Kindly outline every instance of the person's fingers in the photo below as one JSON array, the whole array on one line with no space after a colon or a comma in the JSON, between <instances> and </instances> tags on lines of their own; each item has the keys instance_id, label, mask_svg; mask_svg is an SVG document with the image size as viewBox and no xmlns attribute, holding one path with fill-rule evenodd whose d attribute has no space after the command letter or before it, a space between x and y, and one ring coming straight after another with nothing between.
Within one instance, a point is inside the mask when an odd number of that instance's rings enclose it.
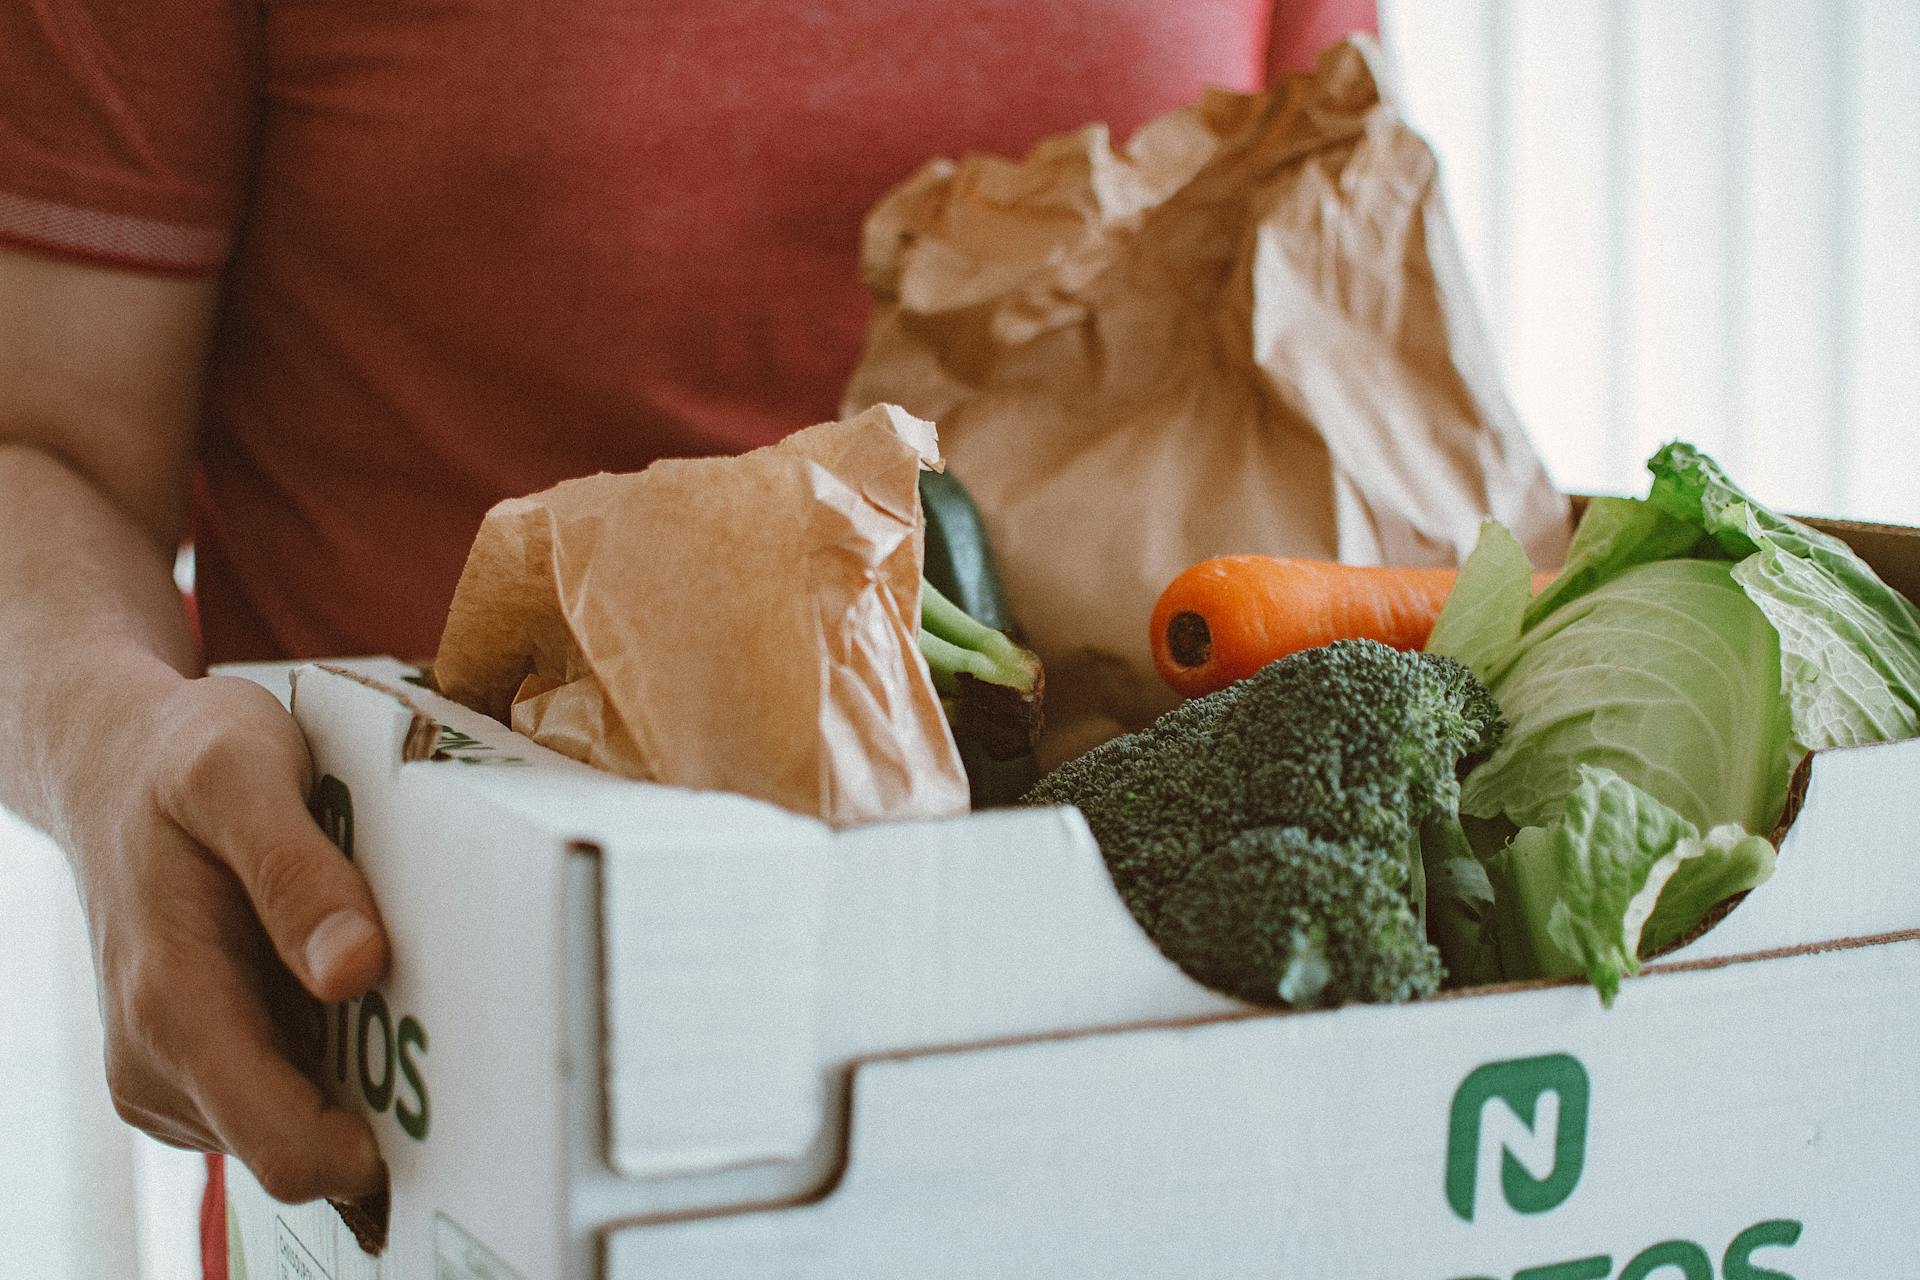
<instances>
[{"instance_id":1,"label":"person's fingers","mask_svg":"<svg viewBox=\"0 0 1920 1280\"><path fill-rule=\"evenodd\" d=\"M310 1066L323 1060L328 1038L328 1007L313 998L299 979L263 948L261 963L251 973L268 1014L273 1046L280 1055L296 1063Z\"/></svg>"},{"instance_id":2,"label":"person's fingers","mask_svg":"<svg viewBox=\"0 0 1920 1280\"><path fill-rule=\"evenodd\" d=\"M116 1110L122 1120L161 1144L178 1149L207 1153L219 1152L221 1148L217 1139L208 1131L203 1128L182 1123L171 1114L163 1114L135 1106L116 1105Z\"/></svg>"},{"instance_id":3,"label":"person's fingers","mask_svg":"<svg viewBox=\"0 0 1920 1280\"><path fill-rule=\"evenodd\" d=\"M221 1150L216 1143L209 1139L179 1136L171 1132L159 1132L149 1129L145 1131L149 1137L162 1145L176 1150L200 1154L221 1154Z\"/></svg>"},{"instance_id":4,"label":"person's fingers","mask_svg":"<svg viewBox=\"0 0 1920 1280\"><path fill-rule=\"evenodd\" d=\"M168 1145L211 1151L218 1149L217 1139L207 1130L193 1121L197 1111L186 1097L154 1073L117 1066L110 1061L108 1069L108 1086L114 1110L123 1122Z\"/></svg>"},{"instance_id":5,"label":"person's fingers","mask_svg":"<svg viewBox=\"0 0 1920 1280\"><path fill-rule=\"evenodd\" d=\"M274 726L273 732L221 733L191 745L176 773L162 787L162 802L171 819L230 868L239 880L282 961L316 999L330 1003L359 995L377 981L387 964L387 946L373 898L362 876L316 826L304 804L310 764L292 722L279 725L261 712L253 723ZM276 702L271 714L285 719ZM253 685L260 698L272 698Z\"/></svg>"},{"instance_id":6,"label":"person's fingers","mask_svg":"<svg viewBox=\"0 0 1920 1280\"><path fill-rule=\"evenodd\" d=\"M314 1061L321 1036L317 1005L278 961L234 874L175 833L187 853L171 862L169 879L130 907L112 944L101 949L115 978L105 1008L109 1025L107 1078L116 1108L126 1121L174 1145L229 1152L249 1166L272 1194L289 1202L370 1195L384 1185L384 1173L366 1120L328 1105L319 1087L295 1064Z\"/></svg>"},{"instance_id":7,"label":"person's fingers","mask_svg":"<svg viewBox=\"0 0 1920 1280\"><path fill-rule=\"evenodd\" d=\"M217 1151L219 1142L200 1121L198 1109L174 1082L165 1042L171 1017L170 1008L181 1000L179 988L136 984L119 993L125 997L103 1006L107 1036L105 1067L106 1086L116 1114L127 1124L167 1144Z\"/></svg>"},{"instance_id":8,"label":"person's fingers","mask_svg":"<svg viewBox=\"0 0 1920 1280\"><path fill-rule=\"evenodd\" d=\"M328 1106L319 1088L275 1050L264 1007L248 993L228 988L186 1015L181 1044L188 1045L182 1065L199 1109L225 1149L244 1163L271 1197L288 1204L324 1198L355 1200L376 1194L385 1184L385 1172L369 1122L356 1113Z\"/></svg>"}]
</instances>

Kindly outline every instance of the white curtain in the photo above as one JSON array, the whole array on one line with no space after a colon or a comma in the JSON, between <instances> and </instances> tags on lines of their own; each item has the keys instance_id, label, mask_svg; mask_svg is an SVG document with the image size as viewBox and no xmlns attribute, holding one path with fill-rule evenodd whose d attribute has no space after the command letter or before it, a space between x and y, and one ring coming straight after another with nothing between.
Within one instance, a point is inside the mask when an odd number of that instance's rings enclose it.
<instances>
[{"instance_id":1,"label":"white curtain","mask_svg":"<svg viewBox=\"0 0 1920 1280\"><path fill-rule=\"evenodd\" d=\"M1644 492L1643 460L1665 439L1686 438L1715 454L1759 498L1789 510L1920 524L1912 401L1920 373L1920 15L1910 0L1380 0L1384 41L1395 52L1409 113L1441 157L1443 182L1521 413L1562 486L1598 492Z\"/></svg>"},{"instance_id":2,"label":"white curtain","mask_svg":"<svg viewBox=\"0 0 1920 1280\"><path fill-rule=\"evenodd\" d=\"M1592 491L1639 492L1639 463L1662 440L1681 435L1714 452L1762 498L1789 509L1920 523L1912 403L1920 362L1920 4L1896 0L1382 0L1383 37L1397 60L1410 113L1441 154L1444 184L1521 412L1562 485ZM131 1136L114 1118L101 1084L99 1036L80 918L60 855L0 813L0 1258L8 1274L78 1280L186 1280L192 1269L198 1162Z\"/></svg>"}]
</instances>

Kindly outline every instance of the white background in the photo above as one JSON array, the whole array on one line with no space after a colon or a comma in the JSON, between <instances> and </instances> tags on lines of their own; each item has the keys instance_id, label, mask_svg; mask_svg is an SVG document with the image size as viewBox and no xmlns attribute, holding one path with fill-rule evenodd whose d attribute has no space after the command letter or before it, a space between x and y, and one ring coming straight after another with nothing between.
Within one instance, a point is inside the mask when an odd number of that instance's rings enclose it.
<instances>
[{"instance_id":1,"label":"white background","mask_svg":"<svg viewBox=\"0 0 1920 1280\"><path fill-rule=\"evenodd\" d=\"M1644 459L1668 438L1685 437L1715 455L1758 497L1788 510L1920 523L1915 390L1920 384L1920 64L1920 4L1897 0L1381 0L1384 37L1396 56L1411 114L1440 152L1445 188L1522 416L1563 488L1641 493Z\"/></svg>"}]
</instances>

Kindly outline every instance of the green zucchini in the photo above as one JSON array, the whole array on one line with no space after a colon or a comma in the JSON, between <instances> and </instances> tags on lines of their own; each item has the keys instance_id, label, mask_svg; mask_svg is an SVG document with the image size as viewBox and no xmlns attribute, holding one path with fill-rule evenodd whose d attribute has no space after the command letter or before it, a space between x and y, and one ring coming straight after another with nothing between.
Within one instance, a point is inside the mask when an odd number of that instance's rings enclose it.
<instances>
[{"instance_id":1,"label":"green zucchini","mask_svg":"<svg viewBox=\"0 0 1920 1280\"><path fill-rule=\"evenodd\" d=\"M919 479L920 496L927 520L924 575L942 594L975 620L1012 635L1013 619L995 567L983 520L969 494L952 472L921 471Z\"/></svg>"},{"instance_id":2,"label":"green zucchini","mask_svg":"<svg viewBox=\"0 0 1920 1280\"><path fill-rule=\"evenodd\" d=\"M982 517L965 488L951 470L944 472L921 471L919 479L920 494L926 517L926 540L923 573L928 582L971 617L1018 640L1019 631L997 572ZM1031 754L1004 761L992 761L976 743L962 743L961 755L975 809L1012 805L1038 780L1038 767Z\"/></svg>"}]
</instances>

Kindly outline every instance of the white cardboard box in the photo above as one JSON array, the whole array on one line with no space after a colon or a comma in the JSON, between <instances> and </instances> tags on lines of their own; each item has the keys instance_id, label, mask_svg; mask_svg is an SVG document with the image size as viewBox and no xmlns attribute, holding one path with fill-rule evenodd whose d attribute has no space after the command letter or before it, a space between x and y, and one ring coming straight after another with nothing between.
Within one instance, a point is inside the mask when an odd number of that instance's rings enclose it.
<instances>
[{"instance_id":1,"label":"white cardboard box","mask_svg":"<svg viewBox=\"0 0 1920 1280\"><path fill-rule=\"evenodd\" d=\"M394 944L392 973L377 993L329 1011L329 1082L370 1113L393 1176L388 1244L369 1257L327 1205L279 1206L229 1162L234 1276L461 1280L1306 1277L1316 1280L1836 1280L1905 1273L1920 1207L1920 871L1920 741L1820 754L1773 877L1713 930L1628 984L1611 1012L1579 984L1492 989L1402 1006L1284 1015L1252 1012L1189 981L1139 932L1109 883L1097 849L1072 809L1009 811L840 832L745 798L626 782L579 766L413 684L401 663L369 660L296 671L293 707L315 755L322 821L369 876ZM1911 590L1918 538L1850 525L1845 531L1890 579Z\"/></svg>"}]
</instances>

